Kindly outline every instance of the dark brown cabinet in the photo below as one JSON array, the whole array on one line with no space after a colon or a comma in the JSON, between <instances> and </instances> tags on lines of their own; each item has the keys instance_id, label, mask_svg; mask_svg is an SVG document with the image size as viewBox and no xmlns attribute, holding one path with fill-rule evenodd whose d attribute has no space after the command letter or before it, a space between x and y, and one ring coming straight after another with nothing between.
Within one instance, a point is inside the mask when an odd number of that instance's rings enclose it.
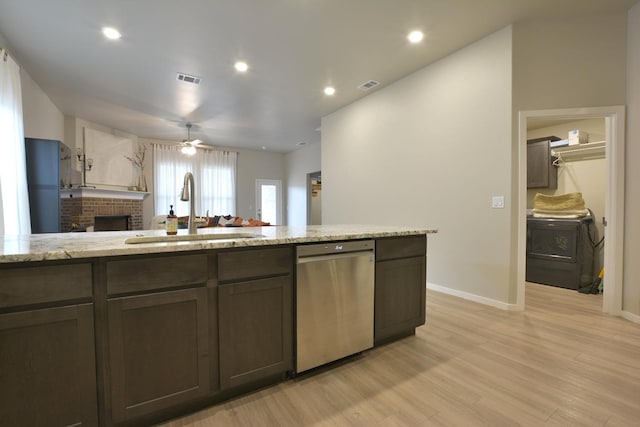
<instances>
[{"instance_id":1,"label":"dark brown cabinet","mask_svg":"<svg viewBox=\"0 0 640 427\"><path fill-rule=\"evenodd\" d=\"M292 250L289 246L280 248L247 250L218 254L218 263L220 283L218 289L219 332L220 352L220 385L222 390L256 382L281 379L293 368L293 358L292 269L293 263Z\"/></svg>"},{"instance_id":2,"label":"dark brown cabinet","mask_svg":"<svg viewBox=\"0 0 640 427\"><path fill-rule=\"evenodd\" d=\"M417 327L425 323L426 285L426 236L410 236L397 238L380 239L376 241L375 301L374 314L374 341L376 345L404 336L413 334Z\"/></svg>"},{"instance_id":3,"label":"dark brown cabinet","mask_svg":"<svg viewBox=\"0 0 640 427\"><path fill-rule=\"evenodd\" d=\"M115 423L148 415L166 408L192 401L205 396L209 391L207 292L205 288L197 288L112 299L108 301L112 415Z\"/></svg>"},{"instance_id":4,"label":"dark brown cabinet","mask_svg":"<svg viewBox=\"0 0 640 427\"><path fill-rule=\"evenodd\" d=\"M129 257L112 260L104 264L106 319L106 339L105 390L109 425L146 424L177 412L182 408L207 398L217 386L217 366L210 365L212 360L217 361L217 341L211 339L210 316L216 316L215 306L209 304L214 290L208 287L208 258L206 253L188 253L190 254Z\"/></svg>"},{"instance_id":5,"label":"dark brown cabinet","mask_svg":"<svg viewBox=\"0 0 640 427\"><path fill-rule=\"evenodd\" d=\"M0 425L5 426L98 426L93 305L91 301L92 292L91 281L92 273L91 264L66 264L52 263L35 267L22 264L15 266L0 266Z\"/></svg>"},{"instance_id":6,"label":"dark brown cabinet","mask_svg":"<svg viewBox=\"0 0 640 427\"><path fill-rule=\"evenodd\" d=\"M557 189L557 166L553 165L554 158L551 154L550 142L560 140L556 137L546 137L542 138L532 139L527 141L527 188L544 188Z\"/></svg>"},{"instance_id":7,"label":"dark brown cabinet","mask_svg":"<svg viewBox=\"0 0 640 427\"><path fill-rule=\"evenodd\" d=\"M0 314L0 403L0 424L6 427L39 426L98 426L92 303L78 305L4 314Z\"/></svg>"},{"instance_id":8,"label":"dark brown cabinet","mask_svg":"<svg viewBox=\"0 0 640 427\"><path fill-rule=\"evenodd\" d=\"M265 247L191 251L172 253L106 257L98 259L6 264L0 266L0 426L126 426L149 425L283 379L294 372L294 248L291 244ZM426 235L378 239L376 243L375 312L375 343L379 344L414 332L425 321Z\"/></svg>"}]
</instances>

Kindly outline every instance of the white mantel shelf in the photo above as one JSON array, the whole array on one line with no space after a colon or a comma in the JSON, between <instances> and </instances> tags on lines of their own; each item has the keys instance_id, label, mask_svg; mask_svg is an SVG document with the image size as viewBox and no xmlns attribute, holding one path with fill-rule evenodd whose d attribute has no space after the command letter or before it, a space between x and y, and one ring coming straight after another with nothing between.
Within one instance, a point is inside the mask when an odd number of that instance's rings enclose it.
<instances>
[{"instance_id":1,"label":"white mantel shelf","mask_svg":"<svg viewBox=\"0 0 640 427\"><path fill-rule=\"evenodd\" d=\"M114 199L127 200L143 200L151 193L147 192L132 191L126 190L80 187L82 188L62 189L60 191L60 198L99 198Z\"/></svg>"}]
</instances>

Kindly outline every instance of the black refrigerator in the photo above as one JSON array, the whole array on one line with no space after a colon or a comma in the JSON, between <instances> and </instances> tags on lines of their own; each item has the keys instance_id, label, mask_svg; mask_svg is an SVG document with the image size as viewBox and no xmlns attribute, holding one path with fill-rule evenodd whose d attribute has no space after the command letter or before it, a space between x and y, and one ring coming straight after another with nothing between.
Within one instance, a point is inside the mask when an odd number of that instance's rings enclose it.
<instances>
[{"instance_id":1,"label":"black refrigerator","mask_svg":"<svg viewBox=\"0 0 640 427\"><path fill-rule=\"evenodd\" d=\"M60 141L41 139L25 138L27 177L32 233L56 233L61 231L60 216L60 161L61 145Z\"/></svg>"}]
</instances>

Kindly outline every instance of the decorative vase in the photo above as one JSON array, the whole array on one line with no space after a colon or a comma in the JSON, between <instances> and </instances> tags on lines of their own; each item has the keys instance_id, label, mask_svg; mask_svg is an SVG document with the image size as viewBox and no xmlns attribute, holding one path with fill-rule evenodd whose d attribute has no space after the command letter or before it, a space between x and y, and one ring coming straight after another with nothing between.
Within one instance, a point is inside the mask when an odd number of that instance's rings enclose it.
<instances>
[{"instance_id":1,"label":"decorative vase","mask_svg":"<svg viewBox=\"0 0 640 427\"><path fill-rule=\"evenodd\" d=\"M147 192L147 187L146 178L142 172L141 172L138 177L138 179L137 190L143 192Z\"/></svg>"}]
</instances>

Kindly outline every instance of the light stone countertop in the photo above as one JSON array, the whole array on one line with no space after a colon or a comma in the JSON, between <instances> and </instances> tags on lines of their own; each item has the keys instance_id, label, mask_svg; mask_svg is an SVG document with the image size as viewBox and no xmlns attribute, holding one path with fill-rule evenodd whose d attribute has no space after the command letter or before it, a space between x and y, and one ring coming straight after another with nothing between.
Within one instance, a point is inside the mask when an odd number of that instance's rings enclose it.
<instances>
[{"instance_id":1,"label":"light stone countertop","mask_svg":"<svg viewBox=\"0 0 640 427\"><path fill-rule=\"evenodd\" d=\"M0 263L29 262L49 260L57 260L160 253L240 247L252 247L270 245L306 243L425 234L437 233L436 229L427 229L392 226L362 225L323 225L315 226L290 227L286 226L203 228L198 230L198 234L214 235L234 233L253 234L257 237L150 243L126 244L125 239L142 236L166 236L165 230L120 231L99 232L41 234L21 236L0 236ZM179 235L187 234L187 230L179 230Z\"/></svg>"}]
</instances>

